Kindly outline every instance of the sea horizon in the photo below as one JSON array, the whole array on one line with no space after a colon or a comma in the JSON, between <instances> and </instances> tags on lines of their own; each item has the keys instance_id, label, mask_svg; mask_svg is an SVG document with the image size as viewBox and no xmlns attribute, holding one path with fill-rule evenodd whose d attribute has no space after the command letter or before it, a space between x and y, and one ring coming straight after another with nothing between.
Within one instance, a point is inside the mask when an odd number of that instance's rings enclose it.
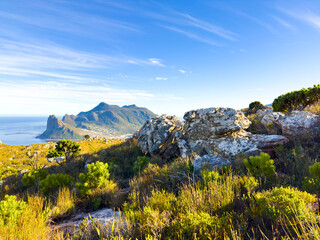
<instances>
[{"instance_id":1,"label":"sea horizon","mask_svg":"<svg viewBox=\"0 0 320 240\"><path fill-rule=\"evenodd\" d=\"M0 115L0 140L3 144L12 145L27 145L47 142L48 141L38 138L37 138L46 128L47 120L48 116L43 116L21 115Z\"/></svg>"}]
</instances>

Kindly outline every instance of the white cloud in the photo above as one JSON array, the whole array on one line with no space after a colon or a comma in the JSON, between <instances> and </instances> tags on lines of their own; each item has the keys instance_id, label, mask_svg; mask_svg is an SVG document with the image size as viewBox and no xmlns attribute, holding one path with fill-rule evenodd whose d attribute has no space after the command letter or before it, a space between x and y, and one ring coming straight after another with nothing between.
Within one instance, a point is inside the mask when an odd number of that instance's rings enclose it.
<instances>
[{"instance_id":1,"label":"white cloud","mask_svg":"<svg viewBox=\"0 0 320 240\"><path fill-rule=\"evenodd\" d=\"M184 74L188 71L181 69L179 69L178 71L183 74Z\"/></svg>"},{"instance_id":2,"label":"white cloud","mask_svg":"<svg viewBox=\"0 0 320 240\"><path fill-rule=\"evenodd\" d=\"M155 80L161 81L165 81L169 79L166 77L156 77Z\"/></svg>"},{"instance_id":3,"label":"white cloud","mask_svg":"<svg viewBox=\"0 0 320 240\"><path fill-rule=\"evenodd\" d=\"M159 66L164 67L166 66L160 61L162 60L155 58L149 58L148 60L151 65Z\"/></svg>"}]
</instances>

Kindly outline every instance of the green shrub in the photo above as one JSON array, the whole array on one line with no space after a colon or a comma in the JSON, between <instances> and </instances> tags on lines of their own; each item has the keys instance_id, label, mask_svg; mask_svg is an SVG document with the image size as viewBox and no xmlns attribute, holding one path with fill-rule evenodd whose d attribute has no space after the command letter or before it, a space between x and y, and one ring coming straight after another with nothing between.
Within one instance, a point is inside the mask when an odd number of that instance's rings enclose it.
<instances>
[{"instance_id":1,"label":"green shrub","mask_svg":"<svg viewBox=\"0 0 320 240\"><path fill-rule=\"evenodd\" d=\"M207 168L206 170L202 170L201 172L201 176L204 183L204 185L206 185L210 182L215 181L217 181L222 178L221 177L218 171L209 171Z\"/></svg>"},{"instance_id":2,"label":"green shrub","mask_svg":"<svg viewBox=\"0 0 320 240\"><path fill-rule=\"evenodd\" d=\"M108 164L106 163L101 162L97 161L98 162L92 163L87 165L87 172L85 173L80 173L79 176L79 181L76 185L79 190L80 195L84 196L92 194L95 189L102 189L108 186L112 186L116 187L116 185L112 182L114 181L109 180L109 176L110 176Z\"/></svg>"},{"instance_id":3,"label":"green shrub","mask_svg":"<svg viewBox=\"0 0 320 240\"><path fill-rule=\"evenodd\" d=\"M26 187L28 188L34 186L35 184L39 184L39 182L47 177L48 173L49 172L43 169L33 169L25 173L24 174L21 180L22 184Z\"/></svg>"},{"instance_id":4,"label":"green shrub","mask_svg":"<svg viewBox=\"0 0 320 240\"><path fill-rule=\"evenodd\" d=\"M136 174L141 172L144 168L145 169L150 161L150 159L145 156L139 156L138 158L137 156L137 161L134 162L134 166L133 167L134 171Z\"/></svg>"},{"instance_id":5,"label":"green shrub","mask_svg":"<svg viewBox=\"0 0 320 240\"><path fill-rule=\"evenodd\" d=\"M80 153L81 149L80 148L80 144L76 142L69 140L64 139L59 141L58 141L55 146L55 148L50 150L47 156L47 158L50 158L64 156L66 157L66 161L68 162L73 154L77 154Z\"/></svg>"},{"instance_id":6,"label":"green shrub","mask_svg":"<svg viewBox=\"0 0 320 240\"><path fill-rule=\"evenodd\" d=\"M259 101L255 101L249 104L249 110L252 111L256 112L257 110L265 108L264 107L264 105Z\"/></svg>"},{"instance_id":7,"label":"green shrub","mask_svg":"<svg viewBox=\"0 0 320 240\"><path fill-rule=\"evenodd\" d=\"M0 227L3 226L15 223L20 216L27 205L25 202L17 200L16 196L10 195L6 195L4 199L5 200L0 201Z\"/></svg>"},{"instance_id":8,"label":"green shrub","mask_svg":"<svg viewBox=\"0 0 320 240\"><path fill-rule=\"evenodd\" d=\"M266 153L261 152L260 156L250 156L249 159L244 159L244 164L250 174L256 178L260 179L260 183L262 179L268 177L266 176L271 176L274 174L275 170L274 161L270 159L270 156Z\"/></svg>"},{"instance_id":9,"label":"green shrub","mask_svg":"<svg viewBox=\"0 0 320 240\"><path fill-rule=\"evenodd\" d=\"M40 191L47 194L54 191L58 190L61 187L65 186L69 186L74 180L75 179L71 176L67 174L58 173L56 174L51 174L47 176L44 180L40 181Z\"/></svg>"},{"instance_id":10,"label":"green shrub","mask_svg":"<svg viewBox=\"0 0 320 240\"><path fill-rule=\"evenodd\" d=\"M303 89L296 91L290 92L280 96L273 101L272 106L274 111L279 112L277 111L284 112L292 112L290 111L297 109L301 104L303 108L318 101L320 98L320 84L317 85L314 85L314 86L307 89Z\"/></svg>"},{"instance_id":11,"label":"green shrub","mask_svg":"<svg viewBox=\"0 0 320 240\"><path fill-rule=\"evenodd\" d=\"M258 209L256 208L258 215L268 218L272 220L279 220L283 217L302 217L309 212L308 205L315 202L316 198L312 195L306 192L298 191L300 190L290 187L279 187L281 188L276 187L271 190L256 193L255 198Z\"/></svg>"}]
</instances>

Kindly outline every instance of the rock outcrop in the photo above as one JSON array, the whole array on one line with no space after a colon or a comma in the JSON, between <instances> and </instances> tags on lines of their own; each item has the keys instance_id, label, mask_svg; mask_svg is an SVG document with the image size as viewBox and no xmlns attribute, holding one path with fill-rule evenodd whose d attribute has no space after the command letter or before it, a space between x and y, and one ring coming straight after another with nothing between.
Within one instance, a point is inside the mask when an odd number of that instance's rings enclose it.
<instances>
[{"instance_id":1,"label":"rock outcrop","mask_svg":"<svg viewBox=\"0 0 320 240\"><path fill-rule=\"evenodd\" d=\"M166 159L171 158L178 156L186 157L188 153L189 148L186 139L182 133L183 123L177 117L173 116L162 115L147 121L140 130L137 135L138 139L138 145L143 152L152 156L159 156Z\"/></svg>"},{"instance_id":2,"label":"rock outcrop","mask_svg":"<svg viewBox=\"0 0 320 240\"><path fill-rule=\"evenodd\" d=\"M278 128L280 128L283 135L292 136L297 136L307 134L319 134L320 129L319 128L320 117L316 115L306 111L293 111L288 115L278 112L273 112L271 109L267 111L262 111L257 114L262 117L261 124L265 126L269 132L273 132Z\"/></svg>"},{"instance_id":3,"label":"rock outcrop","mask_svg":"<svg viewBox=\"0 0 320 240\"><path fill-rule=\"evenodd\" d=\"M203 168L204 167L209 170L211 171L215 169L224 165L230 165L231 163L228 159L218 156L214 154L208 154L203 156L195 158L193 161L193 165L195 173L200 173L200 172Z\"/></svg>"},{"instance_id":4,"label":"rock outcrop","mask_svg":"<svg viewBox=\"0 0 320 240\"><path fill-rule=\"evenodd\" d=\"M285 137L277 135L257 135L244 131L249 127L251 123L242 112L229 108L208 108L206 109L200 109L187 112L184 117L185 121L185 125L184 130L185 134L188 138L191 150L199 155L208 154L212 153L215 151L221 155L230 158L235 157L238 153L245 152L250 153L256 148L260 149L263 151L271 151L276 146L287 143L289 141Z\"/></svg>"},{"instance_id":5,"label":"rock outcrop","mask_svg":"<svg viewBox=\"0 0 320 240\"><path fill-rule=\"evenodd\" d=\"M234 158L237 154L243 152L249 155L251 154L256 155L261 151L272 152L275 147L287 143L289 140L283 136L277 135L267 135L255 134L245 131L251 123L242 112L229 108L209 108L189 111L184 116L185 122L184 124L175 117L165 115L149 120L145 124L140 130L138 136L138 145L144 153L169 159L178 156L185 157L193 154L201 156L207 155L210 156L215 152L222 156L230 159Z\"/></svg>"}]
</instances>

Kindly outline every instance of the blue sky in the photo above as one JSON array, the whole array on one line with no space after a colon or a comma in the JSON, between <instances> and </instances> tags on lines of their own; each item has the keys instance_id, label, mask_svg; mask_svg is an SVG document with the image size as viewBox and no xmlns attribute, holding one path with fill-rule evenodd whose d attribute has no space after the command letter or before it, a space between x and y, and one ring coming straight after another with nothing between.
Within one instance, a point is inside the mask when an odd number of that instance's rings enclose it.
<instances>
[{"instance_id":1,"label":"blue sky","mask_svg":"<svg viewBox=\"0 0 320 240\"><path fill-rule=\"evenodd\" d=\"M74 113L89 110L102 101L119 105L135 104L148 108L158 114L166 113L181 116L188 110L209 107L232 107L238 109L248 106L250 102L258 100L265 104L272 103L273 99L286 92L312 86L319 83L320 71L320 1L270 0L223 0L217 1L201 0L197 1L185 0L140 1L92 0L51 0L25 1L0 1L0 114L40 115Z\"/></svg>"}]
</instances>

